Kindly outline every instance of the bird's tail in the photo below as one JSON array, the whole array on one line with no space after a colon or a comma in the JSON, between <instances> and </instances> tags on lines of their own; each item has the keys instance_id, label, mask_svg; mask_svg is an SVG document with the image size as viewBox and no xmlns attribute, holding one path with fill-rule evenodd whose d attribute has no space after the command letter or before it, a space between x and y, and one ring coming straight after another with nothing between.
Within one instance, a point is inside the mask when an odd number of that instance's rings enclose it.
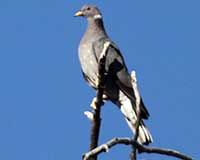
<instances>
[{"instance_id":1,"label":"bird's tail","mask_svg":"<svg viewBox=\"0 0 200 160\"><path fill-rule=\"evenodd\" d=\"M142 144L148 145L148 144L153 142L152 136L151 135L149 131L145 125L144 124L142 120L139 127L139 133L137 141ZM131 123L131 121L126 118L127 122L133 133L135 133L135 129L136 131L135 125Z\"/></svg>"},{"instance_id":2,"label":"bird's tail","mask_svg":"<svg viewBox=\"0 0 200 160\"><path fill-rule=\"evenodd\" d=\"M123 95L124 96L119 96L124 98L120 98L120 109L122 113L123 113L128 124L133 133L135 134L136 128L136 123L135 125L137 118L136 114L133 108L133 106L130 100L127 96ZM139 127L138 141L139 143L148 145L149 143L153 142L152 136L151 135L149 131L146 127L143 121L141 119Z\"/></svg>"}]
</instances>

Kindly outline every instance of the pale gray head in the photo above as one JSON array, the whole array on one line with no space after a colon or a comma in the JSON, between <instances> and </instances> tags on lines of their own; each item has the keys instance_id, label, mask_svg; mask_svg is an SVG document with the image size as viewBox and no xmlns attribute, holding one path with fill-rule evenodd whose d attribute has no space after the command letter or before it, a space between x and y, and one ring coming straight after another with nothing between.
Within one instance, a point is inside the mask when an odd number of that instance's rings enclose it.
<instances>
[{"instance_id":1,"label":"pale gray head","mask_svg":"<svg viewBox=\"0 0 200 160\"><path fill-rule=\"evenodd\" d=\"M88 5L84 5L81 9L81 10L77 12L74 16L82 16L89 20L92 19L102 19L102 15L100 11L96 6L87 4Z\"/></svg>"}]
</instances>

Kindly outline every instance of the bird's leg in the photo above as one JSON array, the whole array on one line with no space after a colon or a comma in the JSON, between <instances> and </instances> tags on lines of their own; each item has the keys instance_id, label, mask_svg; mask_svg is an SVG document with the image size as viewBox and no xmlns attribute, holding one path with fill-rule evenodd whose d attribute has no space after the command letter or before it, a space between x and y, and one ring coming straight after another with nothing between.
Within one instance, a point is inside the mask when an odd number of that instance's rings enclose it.
<instances>
[{"instance_id":1,"label":"bird's leg","mask_svg":"<svg viewBox=\"0 0 200 160\"><path fill-rule=\"evenodd\" d=\"M94 109L98 108L97 107L97 99L98 98L94 97L90 105L90 107L92 107ZM108 101L108 98L104 93L102 98L104 98L102 99L106 101L107 99ZM102 105L103 105L103 104L102 103Z\"/></svg>"}]
</instances>

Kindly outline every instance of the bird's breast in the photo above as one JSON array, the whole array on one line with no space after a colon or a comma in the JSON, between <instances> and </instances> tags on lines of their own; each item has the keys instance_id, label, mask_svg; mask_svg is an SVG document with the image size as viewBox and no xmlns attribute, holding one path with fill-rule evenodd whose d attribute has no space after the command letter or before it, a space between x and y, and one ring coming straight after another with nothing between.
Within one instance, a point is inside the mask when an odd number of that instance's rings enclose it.
<instances>
[{"instance_id":1,"label":"bird's breast","mask_svg":"<svg viewBox=\"0 0 200 160\"><path fill-rule=\"evenodd\" d=\"M79 58L82 70L87 77L92 81L90 82L95 82L97 78L98 67L97 60L95 56L95 54L92 48L92 44L80 44L79 49ZM91 85L93 85L92 83Z\"/></svg>"}]
</instances>

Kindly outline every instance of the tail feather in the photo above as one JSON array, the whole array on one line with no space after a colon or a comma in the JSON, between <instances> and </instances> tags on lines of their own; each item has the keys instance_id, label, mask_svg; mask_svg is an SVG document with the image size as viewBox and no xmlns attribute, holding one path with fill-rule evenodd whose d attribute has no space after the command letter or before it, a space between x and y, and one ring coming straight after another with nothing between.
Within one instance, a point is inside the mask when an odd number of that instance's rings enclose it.
<instances>
[{"instance_id":1,"label":"tail feather","mask_svg":"<svg viewBox=\"0 0 200 160\"><path fill-rule=\"evenodd\" d=\"M144 124L140 124L139 128L139 132L137 141L142 144L148 145L148 144L153 142L153 139L149 131ZM132 123L129 119L125 118L132 132L135 134L135 130L136 130L134 123L133 125Z\"/></svg>"},{"instance_id":2,"label":"tail feather","mask_svg":"<svg viewBox=\"0 0 200 160\"><path fill-rule=\"evenodd\" d=\"M143 121L142 120L139 128L139 135L142 131L144 133L145 137L146 138L142 137L141 140L142 138L141 143L145 144L149 145L148 144L153 142L153 139L149 131L146 126L145 126Z\"/></svg>"},{"instance_id":3,"label":"tail feather","mask_svg":"<svg viewBox=\"0 0 200 160\"><path fill-rule=\"evenodd\" d=\"M123 113L128 124L133 133L135 134L136 128L136 123L135 125L137 118L133 105L130 100L127 96L123 95L122 91L120 94L119 102L120 100L119 106L122 113ZM148 145L149 143L153 142L152 136L151 135L149 131L146 127L143 121L141 120L139 127L139 131L138 140L139 143Z\"/></svg>"}]
</instances>

